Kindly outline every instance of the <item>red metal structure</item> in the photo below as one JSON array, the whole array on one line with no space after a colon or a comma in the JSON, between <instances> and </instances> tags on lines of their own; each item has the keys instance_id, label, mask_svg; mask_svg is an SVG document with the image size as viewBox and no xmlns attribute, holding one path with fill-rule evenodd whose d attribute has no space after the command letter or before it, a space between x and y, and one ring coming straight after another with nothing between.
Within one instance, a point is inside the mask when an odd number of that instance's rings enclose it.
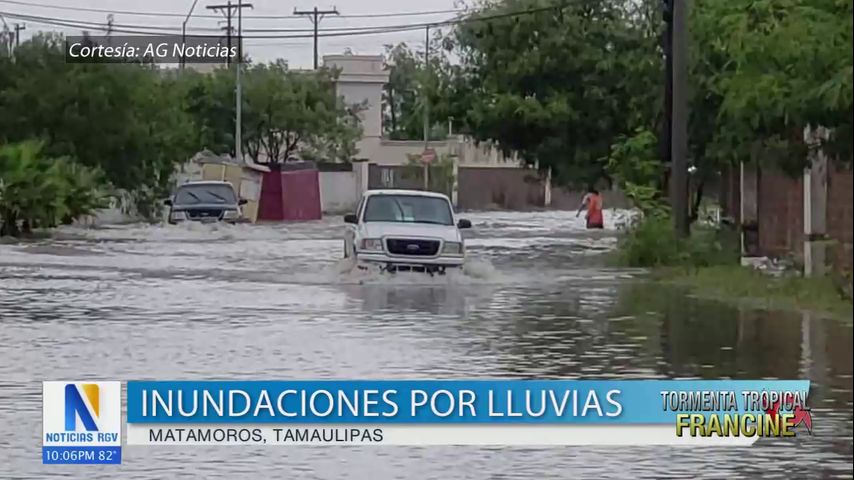
<instances>
[{"instance_id":1,"label":"red metal structure","mask_svg":"<svg viewBox=\"0 0 854 480\"><path fill-rule=\"evenodd\" d=\"M317 220L321 219L321 207L318 169L313 169L290 170L266 172L263 177L259 208L258 221L286 221Z\"/></svg>"}]
</instances>

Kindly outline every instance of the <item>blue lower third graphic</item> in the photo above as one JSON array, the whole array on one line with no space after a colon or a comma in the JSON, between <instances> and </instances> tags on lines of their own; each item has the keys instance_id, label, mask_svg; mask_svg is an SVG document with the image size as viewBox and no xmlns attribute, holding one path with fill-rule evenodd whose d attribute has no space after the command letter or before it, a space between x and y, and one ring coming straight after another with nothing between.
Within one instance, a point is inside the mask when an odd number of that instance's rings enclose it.
<instances>
[{"instance_id":1,"label":"blue lower third graphic","mask_svg":"<svg viewBox=\"0 0 854 480\"><path fill-rule=\"evenodd\" d=\"M43 447L43 464L121 464L121 447L103 447L69 446L55 446L51 447Z\"/></svg>"}]
</instances>

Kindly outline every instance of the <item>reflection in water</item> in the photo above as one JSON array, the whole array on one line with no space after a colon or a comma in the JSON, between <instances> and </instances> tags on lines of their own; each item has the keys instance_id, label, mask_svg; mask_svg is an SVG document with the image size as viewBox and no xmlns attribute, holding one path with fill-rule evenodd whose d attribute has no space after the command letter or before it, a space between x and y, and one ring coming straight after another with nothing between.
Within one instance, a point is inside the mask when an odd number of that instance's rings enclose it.
<instances>
[{"instance_id":1,"label":"reflection in water","mask_svg":"<svg viewBox=\"0 0 854 480\"><path fill-rule=\"evenodd\" d=\"M199 226L133 226L96 230L65 230L55 239L0 245L0 420L7 428L0 440L0 477L38 478L67 469L40 465L41 380L56 379L470 378L475 377L559 378L810 378L815 434L786 441L765 441L750 450L622 448L618 451L598 448L360 448L126 447L124 464L114 470L86 470L87 478L125 478L341 477L348 478L594 478L731 477L766 475L796 477L850 476L852 465L852 327L800 315L742 310L687 296L683 291L647 283L638 272L603 268L603 253L615 245L614 231L586 232L582 220L566 212L516 213L469 214L476 228L466 233L473 260L465 274L431 277L406 274L389 277L346 272L339 258L341 224L336 220L283 225ZM620 215L610 211L608 222Z\"/></svg>"}]
</instances>

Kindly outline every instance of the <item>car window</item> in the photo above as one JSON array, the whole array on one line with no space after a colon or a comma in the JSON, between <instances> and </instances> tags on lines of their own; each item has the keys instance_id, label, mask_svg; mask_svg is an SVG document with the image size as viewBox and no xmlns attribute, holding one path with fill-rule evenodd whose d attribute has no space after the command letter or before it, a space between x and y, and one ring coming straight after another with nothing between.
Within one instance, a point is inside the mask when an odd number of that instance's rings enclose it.
<instances>
[{"instance_id":1,"label":"car window","mask_svg":"<svg viewBox=\"0 0 854 480\"><path fill-rule=\"evenodd\" d=\"M449 203L442 198L412 195L374 195L366 199L364 221L369 222L427 223L432 224L453 225L453 217Z\"/></svg>"},{"instance_id":2,"label":"car window","mask_svg":"<svg viewBox=\"0 0 854 480\"><path fill-rule=\"evenodd\" d=\"M232 188L228 185L223 185L213 184L211 185L201 185L183 186L179 188L176 194L174 203L182 205L203 204L236 204L236 197Z\"/></svg>"}]
</instances>

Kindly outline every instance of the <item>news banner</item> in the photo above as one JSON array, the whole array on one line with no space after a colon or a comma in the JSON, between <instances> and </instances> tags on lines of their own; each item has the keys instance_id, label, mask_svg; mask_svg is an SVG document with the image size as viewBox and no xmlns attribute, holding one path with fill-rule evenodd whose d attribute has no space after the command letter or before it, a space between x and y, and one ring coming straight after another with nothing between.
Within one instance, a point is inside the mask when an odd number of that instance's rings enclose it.
<instances>
[{"instance_id":1,"label":"news banner","mask_svg":"<svg viewBox=\"0 0 854 480\"><path fill-rule=\"evenodd\" d=\"M145 446L169 445L190 447L200 445L413 445L535 446L642 445L748 447L761 438L781 438L812 433L812 416L807 403L810 385L808 380L631 380L625 381L561 380L297 380L289 381L130 381L126 382L52 381L43 383L43 464L119 464L122 460L122 445ZM122 387L126 389L125 415L123 419Z\"/></svg>"}]
</instances>

